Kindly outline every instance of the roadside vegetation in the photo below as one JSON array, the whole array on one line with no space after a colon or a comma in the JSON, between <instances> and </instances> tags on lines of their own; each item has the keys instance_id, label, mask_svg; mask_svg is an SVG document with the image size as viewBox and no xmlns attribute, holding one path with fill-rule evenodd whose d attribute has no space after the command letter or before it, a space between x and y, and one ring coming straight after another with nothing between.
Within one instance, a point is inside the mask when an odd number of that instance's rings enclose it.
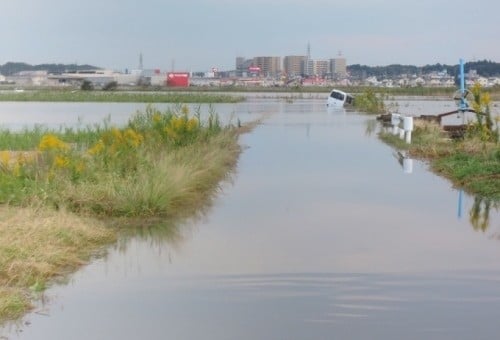
<instances>
[{"instance_id":1,"label":"roadside vegetation","mask_svg":"<svg viewBox=\"0 0 500 340\"><path fill-rule=\"evenodd\" d=\"M471 88L474 98L471 106L476 112L476 120L468 123L465 135L459 139L451 139L437 123L426 122L418 120L415 123L415 128L412 134L412 144L407 144L398 137L387 131L382 131L380 135L381 139L399 149L407 150L408 154L413 157L429 160L431 168L436 172L448 178L457 186L483 199L494 202L500 202L500 123L497 117L493 117L490 110L491 98L488 92L483 91L480 85L476 84Z\"/></svg>"},{"instance_id":2,"label":"roadside vegetation","mask_svg":"<svg viewBox=\"0 0 500 340\"><path fill-rule=\"evenodd\" d=\"M186 105L162 111L149 106L145 111L134 116L125 127L100 126L79 130L68 129L55 131L39 128L18 134L0 130L0 174L0 303L0 320L16 318L25 313L35 292L42 291L53 279L72 271L90 259L104 245L114 242L123 227L143 227L190 216L209 202L217 190L219 182L226 178L235 165L240 152L237 136L246 130L238 124L223 126L216 113L212 112L206 119L202 120L199 113L191 113Z\"/></svg>"},{"instance_id":3,"label":"roadside vegetation","mask_svg":"<svg viewBox=\"0 0 500 340\"><path fill-rule=\"evenodd\" d=\"M360 93L355 96L354 106L358 111L367 113L372 114L381 114L386 112L386 107L384 103L384 94L376 94L372 89L368 89Z\"/></svg>"}]
</instances>

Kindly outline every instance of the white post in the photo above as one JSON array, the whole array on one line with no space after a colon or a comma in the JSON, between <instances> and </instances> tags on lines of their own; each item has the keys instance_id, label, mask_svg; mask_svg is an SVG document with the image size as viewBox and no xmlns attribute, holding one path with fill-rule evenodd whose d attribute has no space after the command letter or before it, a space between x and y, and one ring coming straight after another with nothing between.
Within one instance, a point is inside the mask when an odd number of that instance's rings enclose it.
<instances>
[{"instance_id":1,"label":"white post","mask_svg":"<svg viewBox=\"0 0 500 340\"><path fill-rule=\"evenodd\" d=\"M404 131L406 138L405 137L406 143L410 144L411 142L411 135L413 128L413 117L404 117L403 126L404 124Z\"/></svg>"},{"instance_id":2,"label":"white post","mask_svg":"<svg viewBox=\"0 0 500 340\"><path fill-rule=\"evenodd\" d=\"M400 115L398 114L393 114L395 113L391 114L391 124L393 127L393 132L392 130L393 135L397 135L399 131Z\"/></svg>"},{"instance_id":3,"label":"white post","mask_svg":"<svg viewBox=\"0 0 500 340\"><path fill-rule=\"evenodd\" d=\"M412 131L406 131L405 134L405 140L407 144L411 144L411 135Z\"/></svg>"}]
</instances>

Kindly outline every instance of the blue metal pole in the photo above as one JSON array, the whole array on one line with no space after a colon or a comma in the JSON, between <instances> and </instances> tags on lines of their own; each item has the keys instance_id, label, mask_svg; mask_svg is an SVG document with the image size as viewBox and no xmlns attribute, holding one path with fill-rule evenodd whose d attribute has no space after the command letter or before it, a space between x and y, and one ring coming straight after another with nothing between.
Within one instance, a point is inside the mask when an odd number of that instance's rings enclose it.
<instances>
[{"instance_id":1,"label":"blue metal pole","mask_svg":"<svg viewBox=\"0 0 500 340\"><path fill-rule=\"evenodd\" d=\"M468 107L468 105L465 98L465 84L464 65L464 60L462 59L459 60L460 66L460 87L461 95L460 104L460 108L458 108L462 111L465 111Z\"/></svg>"},{"instance_id":2,"label":"blue metal pole","mask_svg":"<svg viewBox=\"0 0 500 340\"><path fill-rule=\"evenodd\" d=\"M465 91L465 87L464 72L464 63L463 59L461 59L459 60L460 66L460 86L461 94L463 95Z\"/></svg>"}]
</instances>

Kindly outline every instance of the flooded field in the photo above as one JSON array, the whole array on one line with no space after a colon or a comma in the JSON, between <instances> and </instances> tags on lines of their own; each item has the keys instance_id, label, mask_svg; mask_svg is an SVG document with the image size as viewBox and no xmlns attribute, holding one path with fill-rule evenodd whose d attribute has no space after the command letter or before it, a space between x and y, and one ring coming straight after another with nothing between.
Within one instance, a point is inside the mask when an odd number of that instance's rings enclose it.
<instances>
[{"instance_id":1,"label":"flooded field","mask_svg":"<svg viewBox=\"0 0 500 340\"><path fill-rule=\"evenodd\" d=\"M374 117L346 111L327 111L323 99L284 100L252 98L245 103L212 105L224 121L249 121L264 117L262 124L240 139L245 148L231 181L224 184L216 201L200 218L175 226L168 225L139 231L132 237L126 236L103 257L93 262L61 283L49 288L34 311L18 322L0 328L0 339L363 339L494 339L500 332L500 211L486 202L455 189L450 182L429 172L426 163L415 160L403 169L391 148L378 140L376 134L368 132ZM0 126L16 129L39 122L53 126L99 123L108 116L113 123L122 124L143 104L0 103ZM401 113L430 114L454 110L451 102L405 100L398 103ZM210 108L203 106L199 109L206 113Z\"/></svg>"}]
</instances>

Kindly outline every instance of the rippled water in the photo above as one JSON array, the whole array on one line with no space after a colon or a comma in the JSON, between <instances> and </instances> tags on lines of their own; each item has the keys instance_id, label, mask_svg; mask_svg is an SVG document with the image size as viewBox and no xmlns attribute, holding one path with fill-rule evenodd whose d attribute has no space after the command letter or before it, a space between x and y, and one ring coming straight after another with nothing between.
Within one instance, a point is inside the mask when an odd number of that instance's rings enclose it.
<instances>
[{"instance_id":1,"label":"rippled water","mask_svg":"<svg viewBox=\"0 0 500 340\"><path fill-rule=\"evenodd\" d=\"M44 294L44 302L24 319L3 329L5 336L14 339L402 339L493 339L500 333L497 320L500 315L500 212L492 207L485 216L486 203L454 189L450 182L429 172L425 163L413 161L410 173L402 168L392 149L367 131L373 118L352 112L326 111L324 100L310 99L291 102L254 98L244 103L214 106L224 119L248 121L264 116L263 124L240 139L245 148L231 183L225 183L221 193L202 218L181 225L145 230L133 237L126 237L110 250L107 256L94 262L72 276L66 284L55 285ZM114 105L90 104L86 111L76 103L73 114L62 114L69 109L61 105L59 121L52 116L50 123L74 122L80 114L88 121L100 119L110 113L113 122L124 122L137 107L126 104ZM404 109L417 111L423 105L439 113L449 111L449 103L408 101ZM32 114L44 121L55 104L33 106ZM475 221L469 214L479 206L480 215ZM27 108L12 104L19 117ZM10 123L19 126L26 122L14 120ZM0 105L0 118L5 114L4 106Z\"/></svg>"}]
</instances>

